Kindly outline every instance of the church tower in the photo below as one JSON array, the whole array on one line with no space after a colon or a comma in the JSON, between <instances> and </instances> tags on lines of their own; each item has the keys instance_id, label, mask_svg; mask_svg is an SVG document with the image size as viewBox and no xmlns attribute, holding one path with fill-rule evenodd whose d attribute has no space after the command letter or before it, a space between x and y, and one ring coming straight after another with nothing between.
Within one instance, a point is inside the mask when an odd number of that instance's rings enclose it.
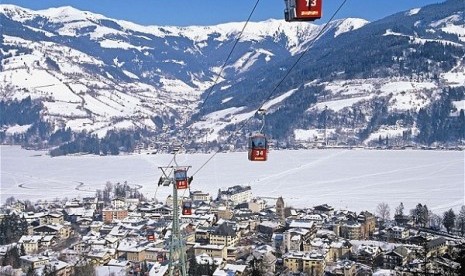
<instances>
[{"instance_id":1,"label":"church tower","mask_svg":"<svg viewBox=\"0 0 465 276\"><path fill-rule=\"evenodd\" d=\"M277 199L276 206L276 211L277 217L280 223L284 224L285 220L285 211L284 213L285 206L283 198L281 196Z\"/></svg>"}]
</instances>

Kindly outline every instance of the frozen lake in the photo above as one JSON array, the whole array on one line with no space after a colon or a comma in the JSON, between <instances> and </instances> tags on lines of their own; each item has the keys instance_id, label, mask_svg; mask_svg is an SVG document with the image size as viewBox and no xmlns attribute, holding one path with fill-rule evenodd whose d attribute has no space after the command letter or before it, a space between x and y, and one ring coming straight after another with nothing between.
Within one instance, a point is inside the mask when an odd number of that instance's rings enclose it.
<instances>
[{"instance_id":1,"label":"frozen lake","mask_svg":"<svg viewBox=\"0 0 465 276\"><path fill-rule=\"evenodd\" d=\"M464 152L456 151L428 151L414 150L394 151L329 149L322 150L270 151L269 162L248 162L246 153L218 153L203 169L198 169L213 155L207 154L177 155L178 165L191 165L190 174L195 173L192 189L207 191L216 198L218 189L236 185L250 185L254 195L268 197L283 196L286 205L298 207L309 206L326 203L337 208L346 208L357 211L366 210L374 212L378 203L385 202L391 206L391 216L396 206L402 201L408 211L419 203L425 204L436 213L441 213L450 207L457 209L464 204ZM164 200L171 192L171 188L163 187L156 189L158 179L161 174L158 166L166 166L173 155L149 155L141 154L114 156L67 156L50 158L44 152L24 150L16 146L1 146L1 183L0 190L2 203L8 197L13 196L18 199L29 199L33 201L40 199L70 198L94 195L97 188L103 188L107 180L114 183L127 181L130 185L141 185L146 196L152 198L155 194L159 200Z\"/></svg>"}]
</instances>

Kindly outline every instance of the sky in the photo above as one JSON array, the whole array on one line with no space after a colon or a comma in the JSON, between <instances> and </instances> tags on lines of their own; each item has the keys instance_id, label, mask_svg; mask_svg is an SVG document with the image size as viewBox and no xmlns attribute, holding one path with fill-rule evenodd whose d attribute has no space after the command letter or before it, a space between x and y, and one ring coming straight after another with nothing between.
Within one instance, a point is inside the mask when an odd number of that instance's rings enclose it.
<instances>
[{"instance_id":1,"label":"sky","mask_svg":"<svg viewBox=\"0 0 465 276\"><path fill-rule=\"evenodd\" d=\"M0 4L12 4L35 10L63 6L72 6L79 9L101 14L111 18L128 20L143 25L173 25L177 26L200 25L211 25L228 22L240 22L246 20L257 0L131 0L40 0L0 0ZM346 4L338 14L336 18L354 17L374 21L397 12L424 6L428 4L444 2L442 0L347 0ZM284 0L260 0L258 5L251 19L253 21L262 21L270 18L283 19ZM322 23L327 21L344 0L323 0L323 18L318 22Z\"/></svg>"}]
</instances>

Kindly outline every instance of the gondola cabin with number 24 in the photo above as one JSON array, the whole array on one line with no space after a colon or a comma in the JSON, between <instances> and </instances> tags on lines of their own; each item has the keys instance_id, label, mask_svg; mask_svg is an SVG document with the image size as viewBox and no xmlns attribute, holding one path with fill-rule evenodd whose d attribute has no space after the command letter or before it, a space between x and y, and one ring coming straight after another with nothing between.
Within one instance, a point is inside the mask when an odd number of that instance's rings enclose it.
<instances>
[{"instance_id":1,"label":"gondola cabin with number 24","mask_svg":"<svg viewBox=\"0 0 465 276\"><path fill-rule=\"evenodd\" d=\"M268 148L266 136L260 133L257 133L249 137L248 154L248 159L251 161L266 161L267 159L267 154Z\"/></svg>"},{"instance_id":2,"label":"gondola cabin with number 24","mask_svg":"<svg viewBox=\"0 0 465 276\"><path fill-rule=\"evenodd\" d=\"M285 0L286 9L285 10L285 21L313 21L322 17L322 0Z\"/></svg>"}]
</instances>

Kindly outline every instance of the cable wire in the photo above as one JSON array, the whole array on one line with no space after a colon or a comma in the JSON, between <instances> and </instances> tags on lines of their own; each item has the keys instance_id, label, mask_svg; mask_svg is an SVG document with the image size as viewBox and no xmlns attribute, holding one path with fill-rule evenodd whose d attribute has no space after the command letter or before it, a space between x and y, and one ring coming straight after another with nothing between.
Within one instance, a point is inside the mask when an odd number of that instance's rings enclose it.
<instances>
[{"instance_id":1,"label":"cable wire","mask_svg":"<svg viewBox=\"0 0 465 276\"><path fill-rule=\"evenodd\" d=\"M260 1L261 0L257 0L250 13L239 34L235 40L235 41L232 48L231 49L220 70L216 75L216 77L212 86L210 87L204 100L198 109L199 110L201 110L211 95L215 86L216 86L219 79L233 53L245 30L248 24ZM175 161L176 156L179 151L175 151L173 157L167 166L168 167L170 167L173 162ZM186 141L185 137L180 146L181 147L182 147ZM188 134L189 134L191 130L189 127L189 131ZM186 135L187 138L190 135Z\"/></svg>"},{"instance_id":2,"label":"cable wire","mask_svg":"<svg viewBox=\"0 0 465 276\"><path fill-rule=\"evenodd\" d=\"M284 81L288 77L290 73L300 61L306 53L310 50L311 46L315 43L320 36L325 32L329 25L345 4L348 0L344 0L333 14L328 21L313 39L309 44L309 45L300 55L297 59L287 71L284 76L272 90L264 100L259 107L256 112L263 108L267 101L269 101L274 94ZM221 149L219 149L203 164L201 166L192 176L194 176L212 160L214 156L219 153ZM240 127L237 131L241 131L252 117L247 118L249 119L244 120Z\"/></svg>"},{"instance_id":3,"label":"cable wire","mask_svg":"<svg viewBox=\"0 0 465 276\"><path fill-rule=\"evenodd\" d=\"M260 1L261 0L257 0L245 23L235 42L228 55L219 72L217 73L216 78L213 84L209 89L207 93L207 95L205 99L199 108L199 110L201 110L212 93L213 89L216 85L225 67L233 52L236 47L246 28L254 12Z\"/></svg>"}]
</instances>

